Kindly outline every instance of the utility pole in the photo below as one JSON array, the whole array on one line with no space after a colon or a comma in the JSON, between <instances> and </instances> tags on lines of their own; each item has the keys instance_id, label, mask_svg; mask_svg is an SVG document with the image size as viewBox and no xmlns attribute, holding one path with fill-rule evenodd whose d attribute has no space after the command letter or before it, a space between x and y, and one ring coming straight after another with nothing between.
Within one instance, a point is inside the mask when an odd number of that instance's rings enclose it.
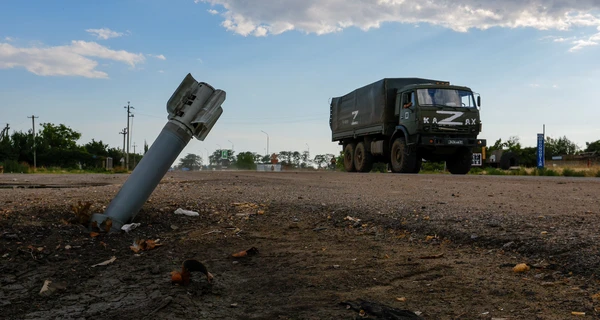
<instances>
[{"instance_id":1,"label":"utility pole","mask_svg":"<svg viewBox=\"0 0 600 320\"><path fill-rule=\"evenodd\" d=\"M136 145L134 141L133 146L133 151L134 149L133 158L133 168L135 168L136 164Z\"/></svg>"},{"instance_id":2,"label":"utility pole","mask_svg":"<svg viewBox=\"0 0 600 320\"><path fill-rule=\"evenodd\" d=\"M125 151L126 142L127 128L125 128L120 132L118 133L123 135L123 156L125 156L125 153L126 149Z\"/></svg>"},{"instance_id":3,"label":"utility pole","mask_svg":"<svg viewBox=\"0 0 600 320\"><path fill-rule=\"evenodd\" d=\"M267 137L267 149L266 147L267 156L271 156L269 154L269 136L267 132L261 130L261 132L265 133Z\"/></svg>"},{"instance_id":4,"label":"utility pole","mask_svg":"<svg viewBox=\"0 0 600 320\"><path fill-rule=\"evenodd\" d=\"M128 171L129 169L129 138L129 130L130 126L129 119L131 117L131 113L130 109L136 109L132 106L130 106L130 101L128 101L128 105L123 107L127 109L127 132L124 134L127 134L127 148L126 152L125 165L127 169Z\"/></svg>"},{"instance_id":5,"label":"utility pole","mask_svg":"<svg viewBox=\"0 0 600 320\"><path fill-rule=\"evenodd\" d=\"M32 120L32 127L33 145L34 164L34 172L36 169L37 164L36 161L36 153L35 134L35 118L40 118L38 117L40 116L36 117L35 115L33 115L30 117L28 116L27 118L31 118Z\"/></svg>"}]
</instances>

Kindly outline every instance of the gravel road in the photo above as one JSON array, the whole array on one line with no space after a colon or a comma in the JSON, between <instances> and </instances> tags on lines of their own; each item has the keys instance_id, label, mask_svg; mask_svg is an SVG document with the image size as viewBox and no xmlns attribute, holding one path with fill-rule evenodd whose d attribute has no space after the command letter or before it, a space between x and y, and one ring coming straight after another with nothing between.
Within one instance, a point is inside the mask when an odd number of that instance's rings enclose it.
<instances>
[{"instance_id":1,"label":"gravel road","mask_svg":"<svg viewBox=\"0 0 600 320\"><path fill-rule=\"evenodd\" d=\"M168 172L134 220L142 225L129 233L95 234L78 222L71 206L90 201L92 212L103 212L129 175L85 174L28 175L0 174L0 272L0 304L3 319L108 319L116 317L125 319L359 319L569 319L583 312L586 318L600 317L600 245L598 228L600 217L600 178L496 176L406 175L372 173L304 172L263 173L243 171L216 172ZM171 274L188 259L200 260L214 277L210 283L200 274L193 273L189 286L171 283ZM161 246L136 253L130 248L135 240L156 239ZM178 207L200 213L195 217L173 214ZM232 254L254 247L258 254L233 258ZM526 272L514 272L514 266L526 263ZM392 308L386 314L367 304ZM49 290L39 294L46 280L51 280ZM117 259L105 265L93 266L113 257Z\"/></svg>"}]
</instances>

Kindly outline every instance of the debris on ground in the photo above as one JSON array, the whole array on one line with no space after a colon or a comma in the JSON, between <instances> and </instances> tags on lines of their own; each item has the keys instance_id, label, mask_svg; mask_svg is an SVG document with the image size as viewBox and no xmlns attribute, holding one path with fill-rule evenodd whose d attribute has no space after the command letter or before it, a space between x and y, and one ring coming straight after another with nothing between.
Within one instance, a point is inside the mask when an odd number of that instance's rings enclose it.
<instances>
[{"instance_id":1,"label":"debris on ground","mask_svg":"<svg viewBox=\"0 0 600 320\"><path fill-rule=\"evenodd\" d=\"M107 260L102 262L94 265L91 266L93 267L100 266L104 266L112 263L116 260L116 256L111 257L109 260Z\"/></svg>"},{"instance_id":2,"label":"debris on ground","mask_svg":"<svg viewBox=\"0 0 600 320\"><path fill-rule=\"evenodd\" d=\"M519 264L517 264L513 269L514 272L525 272L530 270L530 268L527 264L523 263Z\"/></svg>"},{"instance_id":3,"label":"debris on ground","mask_svg":"<svg viewBox=\"0 0 600 320\"><path fill-rule=\"evenodd\" d=\"M258 249L254 247L251 248L243 251L242 251L232 254L233 257L243 257L255 255L259 253Z\"/></svg>"},{"instance_id":4,"label":"debris on ground","mask_svg":"<svg viewBox=\"0 0 600 320\"><path fill-rule=\"evenodd\" d=\"M144 251L153 249L156 247L164 245L159 243L158 244L159 240L147 240L143 239L139 240L135 239L132 246L130 246L131 250L137 253L141 251Z\"/></svg>"},{"instance_id":5,"label":"debris on ground","mask_svg":"<svg viewBox=\"0 0 600 320\"><path fill-rule=\"evenodd\" d=\"M196 260L186 260L182 265L181 271L175 271L177 270L171 272L171 284L180 284L186 286L191 282L191 272L200 272L206 275L209 284L214 277L213 276L202 263Z\"/></svg>"},{"instance_id":6,"label":"debris on ground","mask_svg":"<svg viewBox=\"0 0 600 320\"><path fill-rule=\"evenodd\" d=\"M80 224L85 225L90 221L92 214L90 211L90 208L92 204L91 202L82 203L81 201L78 201L77 205L71 205L71 209L75 215L75 217L76 221Z\"/></svg>"},{"instance_id":7,"label":"debris on ground","mask_svg":"<svg viewBox=\"0 0 600 320\"><path fill-rule=\"evenodd\" d=\"M351 216L347 216L343 219L345 220L353 222L358 223L362 220L361 219L352 217Z\"/></svg>"},{"instance_id":8,"label":"debris on ground","mask_svg":"<svg viewBox=\"0 0 600 320\"><path fill-rule=\"evenodd\" d=\"M133 230L141 225L141 223L133 223L129 224L126 224L121 227L121 231L122 230L128 233L129 231Z\"/></svg>"},{"instance_id":9,"label":"debris on ground","mask_svg":"<svg viewBox=\"0 0 600 320\"><path fill-rule=\"evenodd\" d=\"M199 213L194 211L189 210L185 210L181 208L179 208L173 212L176 214L182 214L188 216L199 216Z\"/></svg>"},{"instance_id":10,"label":"debris on ground","mask_svg":"<svg viewBox=\"0 0 600 320\"><path fill-rule=\"evenodd\" d=\"M416 313L408 310L403 310L394 308L375 302L359 299L355 301L344 301L339 304L346 306L347 309L351 309L358 312L363 317L369 316L373 316L377 319L388 320L423 320L423 318L419 317Z\"/></svg>"},{"instance_id":11,"label":"debris on ground","mask_svg":"<svg viewBox=\"0 0 600 320\"><path fill-rule=\"evenodd\" d=\"M59 290L63 290L66 289L66 284L62 282L54 282L50 280L45 280L45 281L39 293L40 295L45 296L49 296L53 294L55 292Z\"/></svg>"},{"instance_id":12,"label":"debris on ground","mask_svg":"<svg viewBox=\"0 0 600 320\"><path fill-rule=\"evenodd\" d=\"M422 256L418 258L422 259L437 259L443 257L444 253L439 253L441 254L432 255Z\"/></svg>"}]
</instances>

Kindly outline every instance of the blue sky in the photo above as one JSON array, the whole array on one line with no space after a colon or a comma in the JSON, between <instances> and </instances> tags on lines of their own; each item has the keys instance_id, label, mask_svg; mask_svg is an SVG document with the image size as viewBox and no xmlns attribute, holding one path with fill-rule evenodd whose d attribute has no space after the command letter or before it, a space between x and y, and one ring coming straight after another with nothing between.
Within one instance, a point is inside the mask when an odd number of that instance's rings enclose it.
<instances>
[{"instance_id":1,"label":"blue sky","mask_svg":"<svg viewBox=\"0 0 600 320\"><path fill-rule=\"evenodd\" d=\"M127 125L125 106L129 100L134 107L132 140L140 151L145 139L150 145L166 122L166 102L187 73L227 92L224 113L205 141L192 140L181 156L187 153L205 154L221 147L265 154L267 132L270 138L269 152L310 149L310 154L338 153L341 147L331 141L328 99L385 77L419 77L439 79L470 87L482 96L483 137L491 144L497 139L519 136L524 146L534 146L537 134L545 123L547 136L566 136L585 149L585 142L600 140L600 127L595 123L600 116L596 94L600 76L600 4L591 0L572 2L547 0L527 1L489 1L459 0L447 8L447 1L415 1L305 0L301 1L257 0L253 1L233 0L131 0L126 1L3 1L0 5L0 127L9 122L12 130L30 130L32 113L39 117L36 122L62 123L82 133L81 144L96 138L114 147L122 147L122 136L118 133Z\"/></svg>"}]
</instances>

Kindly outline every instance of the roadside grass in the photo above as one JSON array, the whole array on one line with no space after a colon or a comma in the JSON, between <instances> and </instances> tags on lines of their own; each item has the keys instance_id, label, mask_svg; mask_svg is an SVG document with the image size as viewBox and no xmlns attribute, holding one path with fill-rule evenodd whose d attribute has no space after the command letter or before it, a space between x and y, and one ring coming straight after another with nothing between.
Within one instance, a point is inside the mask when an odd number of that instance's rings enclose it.
<instances>
[{"instance_id":1,"label":"roadside grass","mask_svg":"<svg viewBox=\"0 0 600 320\"><path fill-rule=\"evenodd\" d=\"M45 174L78 174L101 173L111 174L120 173L127 173L129 172L122 167L116 167L112 169L108 170L101 168L94 168L86 169L72 168L50 167L38 167L35 169L31 166L25 162L19 163L16 161L6 161L0 164L3 168L3 173Z\"/></svg>"}]
</instances>

